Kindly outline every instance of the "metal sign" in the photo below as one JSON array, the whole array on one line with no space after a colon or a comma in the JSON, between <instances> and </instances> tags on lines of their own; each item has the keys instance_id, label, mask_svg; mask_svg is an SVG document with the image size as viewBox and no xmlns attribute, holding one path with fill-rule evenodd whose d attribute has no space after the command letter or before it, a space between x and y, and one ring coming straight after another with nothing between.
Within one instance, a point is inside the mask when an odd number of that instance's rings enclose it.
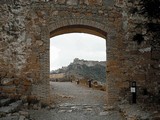
<instances>
[{"instance_id":1,"label":"metal sign","mask_svg":"<svg viewBox=\"0 0 160 120\"><path fill-rule=\"evenodd\" d=\"M135 93L136 91L135 87L131 87L131 93Z\"/></svg>"}]
</instances>

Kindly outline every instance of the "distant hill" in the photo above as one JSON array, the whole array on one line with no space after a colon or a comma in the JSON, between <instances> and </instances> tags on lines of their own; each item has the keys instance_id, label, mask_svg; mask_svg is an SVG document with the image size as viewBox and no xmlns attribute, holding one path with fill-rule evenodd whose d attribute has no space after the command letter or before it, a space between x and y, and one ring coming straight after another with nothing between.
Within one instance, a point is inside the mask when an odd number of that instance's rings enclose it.
<instances>
[{"instance_id":1,"label":"distant hill","mask_svg":"<svg viewBox=\"0 0 160 120\"><path fill-rule=\"evenodd\" d=\"M51 74L56 74L65 73L66 76L73 76L80 79L86 78L84 79L92 79L96 81L98 81L104 83L106 82L106 62L104 61L98 62L100 61L93 61L81 60L77 58L75 58L73 62L68 65L67 67L63 67L57 70L53 71L51 71Z\"/></svg>"}]
</instances>

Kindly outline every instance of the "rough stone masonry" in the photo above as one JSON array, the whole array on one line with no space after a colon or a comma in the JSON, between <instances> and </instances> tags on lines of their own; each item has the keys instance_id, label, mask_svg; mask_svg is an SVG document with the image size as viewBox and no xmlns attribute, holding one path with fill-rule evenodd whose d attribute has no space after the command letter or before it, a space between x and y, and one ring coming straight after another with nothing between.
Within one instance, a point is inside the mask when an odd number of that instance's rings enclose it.
<instances>
[{"instance_id":1,"label":"rough stone masonry","mask_svg":"<svg viewBox=\"0 0 160 120\"><path fill-rule=\"evenodd\" d=\"M143 93L146 89L151 95L156 96L160 93L160 84L159 80L160 76L160 60L159 47L158 45L156 51L152 51L152 46L149 41L151 37L146 35L145 40L139 45L132 39L137 31L145 33L146 29L134 29L135 23L142 23L145 19L137 15L133 15L129 13L129 7L133 5L129 0L0 0L0 96L4 95L9 97L25 99L29 97L33 99L38 99L46 103L50 102L49 68L49 39L54 36L65 33L76 32L81 32L93 34L102 37L106 39L107 55L107 60L106 64L107 68L106 75L107 73L107 97L106 103L111 104L117 103L120 100L126 99L129 100L130 94L130 84L132 81L136 81L138 90L138 101L141 102L143 98Z\"/></svg>"}]
</instances>

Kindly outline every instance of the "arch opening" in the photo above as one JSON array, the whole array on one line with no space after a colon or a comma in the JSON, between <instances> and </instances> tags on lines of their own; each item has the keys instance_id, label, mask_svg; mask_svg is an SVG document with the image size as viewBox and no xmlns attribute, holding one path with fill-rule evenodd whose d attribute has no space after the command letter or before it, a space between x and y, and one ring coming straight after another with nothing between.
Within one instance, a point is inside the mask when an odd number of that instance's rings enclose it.
<instances>
[{"instance_id":1,"label":"arch opening","mask_svg":"<svg viewBox=\"0 0 160 120\"><path fill-rule=\"evenodd\" d=\"M106 50L106 39L107 33L102 30L100 30L100 29L89 26L81 25L70 25L72 26L67 26L61 27L57 29L53 30L55 31L50 32L50 39L54 37L55 37L66 34L71 33L86 33L92 35L97 36L104 40L105 42L105 51L104 56L106 57L105 62L105 68L106 66L107 53ZM106 89L106 76L105 78L105 82L101 88L98 86L100 88L96 88L100 90L101 89L102 91L102 88L105 92ZM73 77L72 75L66 77L69 77L69 79L73 79ZM105 100L105 93L103 94L104 96L101 96L102 100L104 98ZM87 83L82 83L86 81L82 81L81 85L82 84L86 84ZM56 78L54 82L59 80ZM106 70L103 71L106 73ZM55 76L53 77L58 77L59 76ZM104 99L104 103L106 102ZM100 45L99 47L101 47ZM85 43L85 40L84 41Z\"/></svg>"},{"instance_id":2,"label":"arch opening","mask_svg":"<svg viewBox=\"0 0 160 120\"><path fill-rule=\"evenodd\" d=\"M64 67L70 64L70 62L73 62L75 58L81 59L82 60L95 61L99 62L102 61L106 61L107 56L106 55L106 40L103 38L95 35L83 33L66 33L68 34L57 35L51 38L50 39L50 71L63 67ZM57 64L55 63L59 64L57 66L53 66L53 64ZM64 56L67 61L64 61ZM56 60L57 58L58 62ZM60 64L61 62L61 66Z\"/></svg>"}]
</instances>

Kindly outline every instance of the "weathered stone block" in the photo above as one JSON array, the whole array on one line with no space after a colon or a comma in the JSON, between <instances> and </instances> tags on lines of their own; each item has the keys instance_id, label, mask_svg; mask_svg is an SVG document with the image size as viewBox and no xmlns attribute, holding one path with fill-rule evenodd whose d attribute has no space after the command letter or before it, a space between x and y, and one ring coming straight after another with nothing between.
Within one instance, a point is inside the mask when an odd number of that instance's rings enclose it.
<instances>
[{"instance_id":1,"label":"weathered stone block","mask_svg":"<svg viewBox=\"0 0 160 120\"><path fill-rule=\"evenodd\" d=\"M156 50L158 51L152 51L151 55L152 59L155 59L160 60L160 51Z\"/></svg>"},{"instance_id":2,"label":"weathered stone block","mask_svg":"<svg viewBox=\"0 0 160 120\"><path fill-rule=\"evenodd\" d=\"M19 85L20 84L20 80L19 79L15 79L14 82L15 85Z\"/></svg>"},{"instance_id":3,"label":"weathered stone block","mask_svg":"<svg viewBox=\"0 0 160 120\"><path fill-rule=\"evenodd\" d=\"M13 79L7 78L5 78L1 80L1 84L4 85L13 85L14 81L13 83Z\"/></svg>"},{"instance_id":4,"label":"weathered stone block","mask_svg":"<svg viewBox=\"0 0 160 120\"><path fill-rule=\"evenodd\" d=\"M84 0L84 4L89 5L89 1L88 0Z\"/></svg>"},{"instance_id":5,"label":"weathered stone block","mask_svg":"<svg viewBox=\"0 0 160 120\"><path fill-rule=\"evenodd\" d=\"M2 92L7 94L12 93L16 93L16 86L2 86Z\"/></svg>"},{"instance_id":6,"label":"weathered stone block","mask_svg":"<svg viewBox=\"0 0 160 120\"><path fill-rule=\"evenodd\" d=\"M4 106L9 104L11 100L12 99L7 98L5 99L1 99L0 102L0 106Z\"/></svg>"},{"instance_id":7,"label":"weathered stone block","mask_svg":"<svg viewBox=\"0 0 160 120\"><path fill-rule=\"evenodd\" d=\"M145 83L146 79L146 74L144 73L138 73L140 74L136 74L133 76L133 80L138 82L139 83Z\"/></svg>"},{"instance_id":8,"label":"weathered stone block","mask_svg":"<svg viewBox=\"0 0 160 120\"><path fill-rule=\"evenodd\" d=\"M58 3L61 4L65 4L66 0L58 0Z\"/></svg>"},{"instance_id":9,"label":"weathered stone block","mask_svg":"<svg viewBox=\"0 0 160 120\"><path fill-rule=\"evenodd\" d=\"M88 0L90 6L91 5L102 5L102 0Z\"/></svg>"},{"instance_id":10,"label":"weathered stone block","mask_svg":"<svg viewBox=\"0 0 160 120\"><path fill-rule=\"evenodd\" d=\"M67 3L67 5L77 5L78 4L78 0L68 0Z\"/></svg>"},{"instance_id":11,"label":"weathered stone block","mask_svg":"<svg viewBox=\"0 0 160 120\"><path fill-rule=\"evenodd\" d=\"M43 41L39 40L37 40L36 43L36 45L40 46L43 45Z\"/></svg>"},{"instance_id":12,"label":"weathered stone block","mask_svg":"<svg viewBox=\"0 0 160 120\"><path fill-rule=\"evenodd\" d=\"M30 86L31 85L31 81L27 80L23 80L23 85L26 86Z\"/></svg>"}]
</instances>

